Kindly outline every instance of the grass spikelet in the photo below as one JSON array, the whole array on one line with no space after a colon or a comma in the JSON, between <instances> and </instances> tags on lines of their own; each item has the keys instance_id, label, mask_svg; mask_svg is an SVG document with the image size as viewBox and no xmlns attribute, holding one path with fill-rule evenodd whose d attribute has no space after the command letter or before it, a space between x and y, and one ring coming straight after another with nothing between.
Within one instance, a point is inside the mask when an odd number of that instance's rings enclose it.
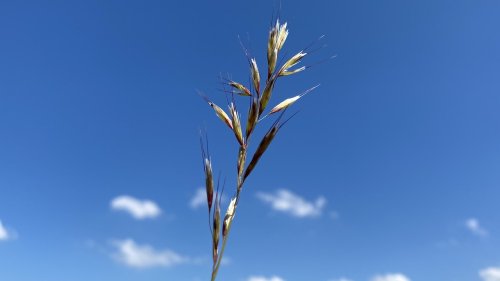
<instances>
[{"instance_id":1,"label":"grass spikelet","mask_svg":"<svg viewBox=\"0 0 500 281\"><path fill-rule=\"evenodd\" d=\"M241 176L243 172L246 159L246 148L245 148L242 146L240 146L237 163L237 171L238 181L242 180L241 179Z\"/></svg>"},{"instance_id":2,"label":"grass spikelet","mask_svg":"<svg viewBox=\"0 0 500 281\"><path fill-rule=\"evenodd\" d=\"M244 140L243 138L241 124L239 115L237 111L236 110L234 103L231 103L229 107L232 118L232 125L233 131L237 139L241 146L244 146Z\"/></svg>"},{"instance_id":3,"label":"grass spikelet","mask_svg":"<svg viewBox=\"0 0 500 281\"><path fill-rule=\"evenodd\" d=\"M216 197L216 204L215 209L213 215L213 227L212 236L213 240L212 243L212 252L214 264L217 262L218 256L218 248L220 237L220 198L218 201Z\"/></svg>"},{"instance_id":4,"label":"grass spikelet","mask_svg":"<svg viewBox=\"0 0 500 281\"><path fill-rule=\"evenodd\" d=\"M300 50L300 52L295 55L286 62L283 65L279 71L279 76L283 76L283 73L285 72L289 72L291 71L287 71L292 67L293 67L301 61L303 57L304 57L308 54Z\"/></svg>"},{"instance_id":5,"label":"grass spikelet","mask_svg":"<svg viewBox=\"0 0 500 281\"><path fill-rule=\"evenodd\" d=\"M224 110L211 101L207 98L203 96L203 97L208 104L213 108L217 116L232 130L233 128L232 122L228 115L226 114Z\"/></svg>"},{"instance_id":6,"label":"grass spikelet","mask_svg":"<svg viewBox=\"0 0 500 281\"><path fill-rule=\"evenodd\" d=\"M237 199L235 196L234 198L232 198L227 210L226 214L224 218L222 231L222 235L224 240L227 238L228 230L229 229L235 214L236 203Z\"/></svg>"},{"instance_id":7,"label":"grass spikelet","mask_svg":"<svg viewBox=\"0 0 500 281\"><path fill-rule=\"evenodd\" d=\"M229 81L228 84L236 90L232 92L242 96L251 96L251 92L245 86L240 83L233 81Z\"/></svg>"},{"instance_id":8,"label":"grass spikelet","mask_svg":"<svg viewBox=\"0 0 500 281\"><path fill-rule=\"evenodd\" d=\"M280 116L273 124L261 141L251 160L244 173L243 177L243 181L249 176L257 164L260 159L267 149L275 137L281 126L279 123L283 115L283 112Z\"/></svg>"},{"instance_id":9,"label":"grass spikelet","mask_svg":"<svg viewBox=\"0 0 500 281\"><path fill-rule=\"evenodd\" d=\"M253 84L255 91L257 94L258 97L260 93L260 76L259 72L255 58L252 58L251 61L251 75Z\"/></svg>"},{"instance_id":10,"label":"grass spikelet","mask_svg":"<svg viewBox=\"0 0 500 281\"><path fill-rule=\"evenodd\" d=\"M209 212L209 214L213 203L214 185L212 169L211 160L210 162L209 158L205 158L204 164L205 174L206 180L205 178L206 184L206 190L207 200Z\"/></svg>"},{"instance_id":11,"label":"grass spikelet","mask_svg":"<svg viewBox=\"0 0 500 281\"><path fill-rule=\"evenodd\" d=\"M299 99L307 94L319 86L320 85L317 85L307 90L299 95L286 99L285 100L281 102L272 109L268 115L270 115L281 111L287 108L293 104Z\"/></svg>"},{"instance_id":12,"label":"grass spikelet","mask_svg":"<svg viewBox=\"0 0 500 281\"><path fill-rule=\"evenodd\" d=\"M267 106L272 95L272 91L273 91L276 79L275 75L274 77L271 77L271 78L266 85L261 98L260 101L259 115L263 113L263 112Z\"/></svg>"},{"instance_id":13,"label":"grass spikelet","mask_svg":"<svg viewBox=\"0 0 500 281\"><path fill-rule=\"evenodd\" d=\"M259 108L260 106L257 98L253 98L249 108L248 117L246 128L246 136L247 142L255 127L258 121L259 113Z\"/></svg>"}]
</instances>

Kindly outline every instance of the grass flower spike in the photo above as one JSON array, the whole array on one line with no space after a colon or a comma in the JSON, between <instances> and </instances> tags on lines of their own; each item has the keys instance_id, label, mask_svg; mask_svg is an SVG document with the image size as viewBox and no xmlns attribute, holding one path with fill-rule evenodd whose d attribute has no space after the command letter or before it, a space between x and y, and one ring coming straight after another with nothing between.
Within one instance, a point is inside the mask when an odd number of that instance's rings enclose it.
<instances>
[{"instance_id":1,"label":"grass flower spike","mask_svg":"<svg viewBox=\"0 0 500 281\"><path fill-rule=\"evenodd\" d=\"M308 54L302 51L291 57L282 65L277 68L279 53L288 37L287 23L281 24L278 19L270 30L267 45L267 77L261 93L261 78L256 59L249 57L245 48L250 68L250 85L246 86L240 83L230 80L226 82L233 90L227 91L232 95L225 98L228 102L229 115L218 106L207 98L203 97L212 108L216 114L232 131L235 135L238 147L236 166L236 172L235 193L230 202L223 220L221 222L221 195L218 190L214 193L214 186L212 164L208 155L208 144L206 151L202 143L202 154L204 161L204 167L210 229L212 237L212 255L213 261L211 277L210 281L215 281L220 267L245 181L252 173L282 127L290 118L282 122L282 119L288 108L317 87L312 87L299 95L285 99L277 104L269 113L260 119L271 99L273 90L279 78L303 71L306 67L293 68ZM280 113L266 133L262 137L252 155L248 149L250 145L250 137L256 134L259 124L264 118L275 114ZM246 124L241 124L241 116L237 109L236 98L243 98L245 102L249 104L246 117ZM250 160L247 164L247 157L251 155Z\"/></svg>"}]
</instances>

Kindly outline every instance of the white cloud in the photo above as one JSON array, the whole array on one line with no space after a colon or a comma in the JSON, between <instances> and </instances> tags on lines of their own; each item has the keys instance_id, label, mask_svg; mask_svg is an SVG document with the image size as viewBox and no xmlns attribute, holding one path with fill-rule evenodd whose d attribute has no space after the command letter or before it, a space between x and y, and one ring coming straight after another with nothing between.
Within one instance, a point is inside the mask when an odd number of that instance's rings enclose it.
<instances>
[{"instance_id":1,"label":"white cloud","mask_svg":"<svg viewBox=\"0 0 500 281\"><path fill-rule=\"evenodd\" d=\"M488 234L487 230L482 227L479 222L476 218L470 218L465 221L465 227L469 230L474 234L478 236L484 237L488 235Z\"/></svg>"},{"instance_id":2,"label":"white cloud","mask_svg":"<svg viewBox=\"0 0 500 281\"><path fill-rule=\"evenodd\" d=\"M12 233L9 231L7 229L2 223L1 219L0 221L0 241L4 241L9 240L14 238Z\"/></svg>"},{"instance_id":3,"label":"white cloud","mask_svg":"<svg viewBox=\"0 0 500 281\"><path fill-rule=\"evenodd\" d=\"M372 278L371 281L411 281L409 278L404 275L400 273L388 273L390 274L382 275L378 275Z\"/></svg>"},{"instance_id":4,"label":"white cloud","mask_svg":"<svg viewBox=\"0 0 500 281\"><path fill-rule=\"evenodd\" d=\"M248 278L247 281L283 281L285 280L277 276L273 276L268 278L261 276L252 276Z\"/></svg>"},{"instance_id":5,"label":"white cloud","mask_svg":"<svg viewBox=\"0 0 500 281\"><path fill-rule=\"evenodd\" d=\"M140 200L130 196L124 195L123 196L119 196L115 198L111 201L111 208L114 210L119 210L127 212L131 215L136 219L155 218L161 214L161 210L155 202L148 200Z\"/></svg>"},{"instance_id":6,"label":"white cloud","mask_svg":"<svg viewBox=\"0 0 500 281\"><path fill-rule=\"evenodd\" d=\"M488 267L490 268L486 268L479 271L479 275L482 279L484 281L500 281L500 267Z\"/></svg>"},{"instance_id":7,"label":"white cloud","mask_svg":"<svg viewBox=\"0 0 500 281\"><path fill-rule=\"evenodd\" d=\"M289 191L284 189L280 189L274 194L259 192L257 195L258 198L267 203L269 203L274 210L284 212L296 217L300 218L311 217L315 217L320 216L326 203L326 199L322 197L317 198L315 202L309 202L297 195Z\"/></svg>"},{"instance_id":8,"label":"white cloud","mask_svg":"<svg viewBox=\"0 0 500 281\"><path fill-rule=\"evenodd\" d=\"M111 256L118 261L130 267L138 268L161 267L169 267L187 262L188 259L168 249L162 250L156 250L149 245L138 245L133 239L126 239L124 240L116 240L112 243L116 250L116 252Z\"/></svg>"},{"instance_id":9,"label":"white cloud","mask_svg":"<svg viewBox=\"0 0 500 281\"><path fill-rule=\"evenodd\" d=\"M192 198L189 204L191 208L196 209L202 206L207 204L207 194L205 189L204 188L201 188L197 189L195 194Z\"/></svg>"}]
</instances>

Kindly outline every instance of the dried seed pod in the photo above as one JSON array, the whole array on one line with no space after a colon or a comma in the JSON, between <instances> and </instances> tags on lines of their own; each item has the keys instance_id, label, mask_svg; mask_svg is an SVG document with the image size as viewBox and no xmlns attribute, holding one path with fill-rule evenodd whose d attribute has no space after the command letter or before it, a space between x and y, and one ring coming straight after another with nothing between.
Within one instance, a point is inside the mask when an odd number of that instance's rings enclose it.
<instances>
[{"instance_id":1,"label":"dried seed pod","mask_svg":"<svg viewBox=\"0 0 500 281\"><path fill-rule=\"evenodd\" d=\"M251 73L253 85L258 96L260 93L260 76L259 72L255 58L251 59Z\"/></svg>"},{"instance_id":2,"label":"dried seed pod","mask_svg":"<svg viewBox=\"0 0 500 281\"><path fill-rule=\"evenodd\" d=\"M239 115L237 111L236 110L234 103L231 103L229 107L231 115L232 115L232 125L233 131L237 139L241 146L244 146L244 140L243 138L241 124Z\"/></svg>"},{"instance_id":3,"label":"dried seed pod","mask_svg":"<svg viewBox=\"0 0 500 281\"><path fill-rule=\"evenodd\" d=\"M259 113L259 102L257 98L253 98L249 108L248 117L246 128L246 136L247 142L256 125L258 121Z\"/></svg>"},{"instance_id":4,"label":"dried seed pod","mask_svg":"<svg viewBox=\"0 0 500 281\"><path fill-rule=\"evenodd\" d=\"M229 81L228 84L235 89L234 93L235 93L242 96L251 96L251 92L243 85L240 83L233 81Z\"/></svg>"},{"instance_id":5,"label":"dried seed pod","mask_svg":"<svg viewBox=\"0 0 500 281\"><path fill-rule=\"evenodd\" d=\"M287 29L287 24L286 22L280 26L279 27L277 34L276 43L276 47L278 50L279 52L283 46L287 38L289 33ZM277 25L279 25L279 21L277 21Z\"/></svg>"},{"instance_id":6,"label":"dried seed pod","mask_svg":"<svg viewBox=\"0 0 500 281\"><path fill-rule=\"evenodd\" d=\"M223 239L225 239L227 235L228 229L229 229L235 214L235 211L237 198L232 198L227 210L226 214L224 218L222 231Z\"/></svg>"},{"instance_id":7,"label":"dried seed pod","mask_svg":"<svg viewBox=\"0 0 500 281\"><path fill-rule=\"evenodd\" d=\"M209 159L210 158L205 158L204 165L206 181L206 190L207 200L209 212L209 214L213 203L214 185L212 169L211 163Z\"/></svg>"}]
</instances>

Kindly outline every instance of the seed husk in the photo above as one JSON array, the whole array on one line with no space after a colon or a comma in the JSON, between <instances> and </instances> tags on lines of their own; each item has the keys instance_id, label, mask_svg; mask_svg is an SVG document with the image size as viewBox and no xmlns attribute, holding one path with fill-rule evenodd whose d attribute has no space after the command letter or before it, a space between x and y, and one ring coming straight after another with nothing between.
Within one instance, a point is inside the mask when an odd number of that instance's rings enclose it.
<instances>
[{"instance_id":1,"label":"seed husk","mask_svg":"<svg viewBox=\"0 0 500 281\"><path fill-rule=\"evenodd\" d=\"M218 246L220 238L220 200L216 200L216 205L215 210L213 216L213 226L212 237L213 235L212 248L213 257L214 265L217 261L218 255Z\"/></svg>"},{"instance_id":2,"label":"seed husk","mask_svg":"<svg viewBox=\"0 0 500 281\"><path fill-rule=\"evenodd\" d=\"M259 106L260 106L257 98L253 98L249 108L248 117L246 128L246 136L247 142L255 127L258 121L259 113Z\"/></svg>"},{"instance_id":3,"label":"seed husk","mask_svg":"<svg viewBox=\"0 0 500 281\"><path fill-rule=\"evenodd\" d=\"M229 83L228 84L235 89L234 93L235 93L242 96L251 96L251 92L245 86L240 83L233 81L229 81Z\"/></svg>"},{"instance_id":4,"label":"seed husk","mask_svg":"<svg viewBox=\"0 0 500 281\"><path fill-rule=\"evenodd\" d=\"M241 146L244 146L244 140L243 138L241 124L239 115L237 111L236 110L234 103L231 103L229 107L231 115L232 115L232 125L233 131L237 139Z\"/></svg>"},{"instance_id":5,"label":"seed husk","mask_svg":"<svg viewBox=\"0 0 500 281\"><path fill-rule=\"evenodd\" d=\"M281 111L287 108L293 104L299 99L307 94L319 86L320 85L317 85L305 91L299 95L286 99L285 100L281 102L272 109L268 115L270 115Z\"/></svg>"},{"instance_id":6,"label":"seed husk","mask_svg":"<svg viewBox=\"0 0 500 281\"><path fill-rule=\"evenodd\" d=\"M209 158L205 158L204 165L205 170L206 182L206 190L207 200L209 212L209 214L213 203L214 184L213 179L212 167Z\"/></svg>"},{"instance_id":7,"label":"seed husk","mask_svg":"<svg viewBox=\"0 0 500 281\"><path fill-rule=\"evenodd\" d=\"M279 129L279 127L277 123L275 123L266 134L261 141L257 149L252 158L250 163L247 167L244 174L243 179L244 180L248 177L253 170L264 153L276 135Z\"/></svg>"},{"instance_id":8,"label":"seed husk","mask_svg":"<svg viewBox=\"0 0 500 281\"><path fill-rule=\"evenodd\" d=\"M228 115L226 114L224 110L208 99L209 98L203 97L208 104L213 108L217 116L232 130L233 128L232 122Z\"/></svg>"},{"instance_id":9,"label":"seed husk","mask_svg":"<svg viewBox=\"0 0 500 281\"><path fill-rule=\"evenodd\" d=\"M234 217L235 213L237 198L235 197L233 198L232 198L229 205L224 218L222 232L223 238L224 240L227 235L227 232L231 224Z\"/></svg>"},{"instance_id":10,"label":"seed husk","mask_svg":"<svg viewBox=\"0 0 500 281\"><path fill-rule=\"evenodd\" d=\"M252 59L251 60L251 72L252 80L255 91L259 96L260 92L260 76L259 72L255 58L254 58Z\"/></svg>"}]
</instances>

